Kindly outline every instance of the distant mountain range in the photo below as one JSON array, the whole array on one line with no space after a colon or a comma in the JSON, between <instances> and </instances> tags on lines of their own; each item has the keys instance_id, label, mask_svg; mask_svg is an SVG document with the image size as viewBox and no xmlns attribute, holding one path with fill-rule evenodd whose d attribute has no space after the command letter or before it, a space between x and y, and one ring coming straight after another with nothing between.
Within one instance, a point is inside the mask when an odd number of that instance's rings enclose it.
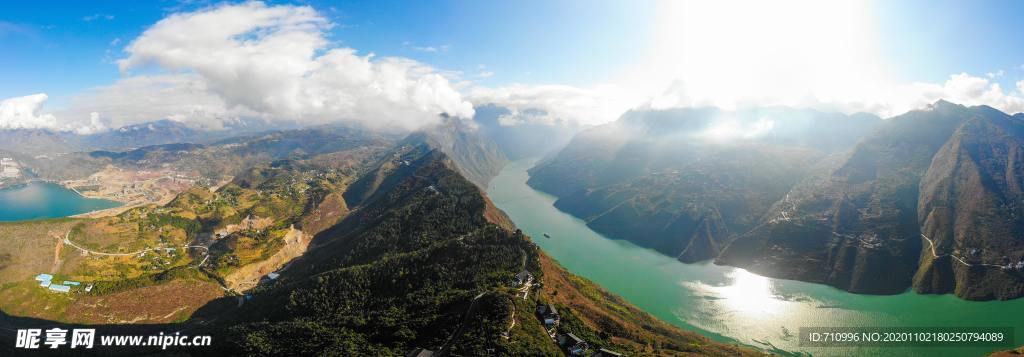
<instances>
[{"instance_id":1,"label":"distant mountain range","mask_svg":"<svg viewBox=\"0 0 1024 357\"><path fill-rule=\"evenodd\" d=\"M241 121L229 124L221 130L203 130L192 128L181 122L164 119L151 122L131 125L108 131L85 135L67 131L58 131L47 129L0 129L0 150L32 154L37 155L99 150L127 150L147 146L180 143L188 143L205 144L232 137L269 131L287 129L294 126L273 125L257 121Z\"/></svg>"},{"instance_id":2,"label":"distant mountain range","mask_svg":"<svg viewBox=\"0 0 1024 357\"><path fill-rule=\"evenodd\" d=\"M966 107L940 101L928 108L885 120L862 114L849 116L783 108L755 109L733 112L711 108L629 112L616 122L579 133L565 149L531 169L530 185L560 197L555 206L584 219L595 230L651 247L686 262L715 259L716 263L743 267L769 276L824 283L854 292L886 294L900 293L910 287L921 293L953 293L968 300L1006 299L1024 296L1024 211L1020 204L1023 192L1024 116L1011 116L986 106Z\"/></svg>"}]
</instances>

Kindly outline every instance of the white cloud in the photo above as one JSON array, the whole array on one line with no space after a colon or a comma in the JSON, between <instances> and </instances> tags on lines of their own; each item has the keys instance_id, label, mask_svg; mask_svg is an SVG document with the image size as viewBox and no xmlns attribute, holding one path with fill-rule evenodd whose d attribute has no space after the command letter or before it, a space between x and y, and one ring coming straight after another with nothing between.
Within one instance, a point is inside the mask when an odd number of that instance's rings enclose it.
<instances>
[{"instance_id":1,"label":"white cloud","mask_svg":"<svg viewBox=\"0 0 1024 357\"><path fill-rule=\"evenodd\" d=\"M102 19L105 20L112 20L116 17L114 15L106 14L94 14L92 15L85 16L81 19L84 21L89 22Z\"/></svg>"},{"instance_id":2,"label":"white cloud","mask_svg":"<svg viewBox=\"0 0 1024 357\"><path fill-rule=\"evenodd\" d=\"M104 132L110 129L104 124L104 123L97 112L93 112L89 114L90 120L90 124L75 129L75 133L82 135L86 135Z\"/></svg>"},{"instance_id":3,"label":"white cloud","mask_svg":"<svg viewBox=\"0 0 1024 357\"><path fill-rule=\"evenodd\" d=\"M933 102L939 99L943 99L963 105L988 105L1000 110L1011 114L1024 111L1024 97L1022 97L1021 82L1017 82L1018 92L1014 93L1005 93L999 83L992 82L985 78L971 76L965 73L953 75L942 86L934 85L919 85L926 102Z\"/></svg>"},{"instance_id":4,"label":"white cloud","mask_svg":"<svg viewBox=\"0 0 1024 357\"><path fill-rule=\"evenodd\" d=\"M987 105L1007 113L1012 114L1024 111L1024 97L1020 88L1015 91L1005 92L1000 84L991 80L985 76L975 76L965 73L951 75L944 83L926 83L922 82L906 84L895 84L890 87L881 89L874 96L860 97L859 103L852 100L843 103L833 104L832 108L847 112L865 111L878 114L884 117L898 115L914 109L920 109L941 99L968 106Z\"/></svg>"},{"instance_id":5,"label":"white cloud","mask_svg":"<svg viewBox=\"0 0 1024 357\"><path fill-rule=\"evenodd\" d=\"M180 74L144 75L127 77L107 86L90 89L73 97L70 108L56 113L60 118L89 118L93 112L102 113L107 125L112 128L161 119L169 119L183 122L191 126L212 129L220 129L224 123L245 116L254 116L258 114L243 108L228 109L221 98L209 89L207 80L195 74L182 73Z\"/></svg>"},{"instance_id":6,"label":"white cloud","mask_svg":"<svg viewBox=\"0 0 1024 357\"><path fill-rule=\"evenodd\" d=\"M442 53L446 52L450 49L450 45L441 45L439 46L413 46L412 49L417 51L431 53Z\"/></svg>"},{"instance_id":7,"label":"white cloud","mask_svg":"<svg viewBox=\"0 0 1024 357\"><path fill-rule=\"evenodd\" d=\"M991 79L996 79L994 78L1002 77L1005 73L1005 71L1001 69L994 72L990 72L986 73L986 76Z\"/></svg>"},{"instance_id":8,"label":"white cloud","mask_svg":"<svg viewBox=\"0 0 1024 357\"><path fill-rule=\"evenodd\" d=\"M494 88L475 87L468 96L476 105L495 104L507 108L511 113L498 119L504 125L513 125L524 122L550 124L564 122L587 125L604 123L614 120L633 105L637 98L613 86L599 86L589 89L560 85L512 85Z\"/></svg>"},{"instance_id":9,"label":"white cloud","mask_svg":"<svg viewBox=\"0 0 1024 357\"><path fill-rule=\"evenodd\" d=\"M312 8L303 6L268 6L257 1L238 5L225 5L196 12L174 14L158 22L124 48L128 56L117 63L124 73L153 67L170 72L192 85L199 92L189 94L202 97L210 106L175 108L184 120L201 120L215 117L248 114L272 120L294 120L306 123L341 121L357 122L374 127L411 129L437 120L441 113L467 118L473 115L472 105L465 101L440 72L426 65L404 58L376 58L372 55L359 56L353 48L331 48L324 32L333 25ZM140 83L124 83L131 77L100 91L129 106L122 98L131 93L113 94L119 87ZM118 111L98 110L104 114ZM147 107L132 110L150 111ZM156 118L133 118L151 120Z\"/></svg>"},{"instance_id":10,"label":"white cloud","mask_svg":"<svg viewBox=\"0 0 1024 357\"><path fill-rule=\"evenodd\" d=\"M45 93L10 98L0 101L0 129L48 128L53 129L58 127L57 121L55 115L41 113L44 102L49 98Z\"/></svg>"}]
</instances>

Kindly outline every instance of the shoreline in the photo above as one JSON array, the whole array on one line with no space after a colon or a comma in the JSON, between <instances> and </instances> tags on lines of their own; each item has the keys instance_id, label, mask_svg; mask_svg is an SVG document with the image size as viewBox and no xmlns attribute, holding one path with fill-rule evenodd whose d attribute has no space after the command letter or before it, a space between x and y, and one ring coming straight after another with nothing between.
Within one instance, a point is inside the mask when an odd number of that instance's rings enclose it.
<instances>
[{"instance_id":1,"label":"shoreline","mask_svg":"<svg viewBox=\"0 0 1024 357\"><path fill-rule=\"evenodd\" d=\"M111 197L95 196L87 195L73 187L64 184L56 180L52 180L36 178L31 178L9 183L0 184L0 191L20 189L36 183L43 183L52 184L75 193L80 199L95 200L102 200L117 203L118 206L92 210L71 215L56 217L42 217L29 219L13 220L6 220L0 221L5 223L18 222L23 222L54 219L72 219L97 218L117 215L129 209L147 205L151 203L156 204L162 204L162 202L125 202ZM163 201L171 201L164 199Z\"/></svg>"}]
</instances>

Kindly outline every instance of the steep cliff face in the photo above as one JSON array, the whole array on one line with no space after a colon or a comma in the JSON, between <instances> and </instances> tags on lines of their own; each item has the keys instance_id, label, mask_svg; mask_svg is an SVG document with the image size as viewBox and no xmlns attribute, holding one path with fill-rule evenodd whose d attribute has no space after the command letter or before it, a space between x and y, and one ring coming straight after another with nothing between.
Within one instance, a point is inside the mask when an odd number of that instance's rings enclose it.
<instances>
[{"instance_id":1,"label":"steep cliff face","mask_svg":"<svg viewBox=\"0 0 1024 357\"><path fill-rule=\"evenodd\" d=\"M988 118L974 117L963 124L937 153L922 180L918 209L922 238L926 241L920 255L920 265L914 277L914 290L927 293L953 293L968 299L1006 299L1024 295L1024 247L1024 207L1020 204L1024 198L1024 134L1024 124L1013 118L996 115Z\"/></svg>"},{"instance_id":2,"label":"steep cliff face","mask_svg":"<svg viewBox=\"0 0 1024 357\"><path fill-rule=\"evenodd\" d=\"M1020 260L1018 225L1020 215L1014 205L1019 186L1016 160L1021 147L1019 121L988 107L968 108L940 101L927 110L911 112L892 119L862 142L842 160L803 181L776 205L761 225L735 239L720 255L717 262L751 269L767 275L829 284L853 292L887 294L901 293L912 285L920 292L954 292L961 297L973 299L1007 298L1021 295L1019 273L1014 269L969 267L952 257L971 252L975 255L968 263L991 259L1003 265ZM929 239L934 239L936 250L933 255Z\"/></svg>"}]
</instances>

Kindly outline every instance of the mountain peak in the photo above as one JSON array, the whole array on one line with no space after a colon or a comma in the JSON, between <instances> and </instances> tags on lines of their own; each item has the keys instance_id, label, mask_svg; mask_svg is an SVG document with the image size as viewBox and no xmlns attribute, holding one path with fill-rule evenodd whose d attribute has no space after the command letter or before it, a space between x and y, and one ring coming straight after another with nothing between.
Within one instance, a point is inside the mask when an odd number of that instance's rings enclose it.
<instances>
[{"instance_id":1,"label":"mountain peak","mask_svg":"<svg viewBox=\"0 0 1024 357\"><path fill-rule=\"evenodd\" d=\"M953 103L944 99L939 99L934 103L929 105L927 109L932 109L953 108L965 108L964 106L959 104Z\"/></svg>"}]
</instances>

